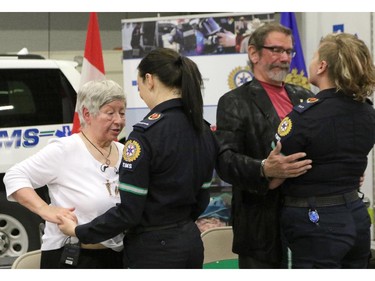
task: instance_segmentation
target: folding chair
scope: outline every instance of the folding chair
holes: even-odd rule
[[[206,230],[201,235],[204,247],[204,264],[203,268],[238,268],[238,255],[232,252],[233,232],[231,226],[226,226],[222,227],[217,227]]]
[[[11,267],[11,269],[40,269],[41,251],[42,250],[34,250],[36,251],[31,251],[21,255],[14,261]]]

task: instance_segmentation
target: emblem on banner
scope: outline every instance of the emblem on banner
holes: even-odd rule
[[[289,74],[287,76],[285,80],[285,83],[288,83],[301,86],[309,90],[310,90],[310,84],[308,81],[307,77],[304,76],[304,72],[302,69],[299,74],[297,68],[293,68]]]
[[[244,67],[237,67],[231,71],[228,77],[228,84],[230,89],[234,89],[249,81],[251,81],[253,76],[250,70],[250,67],[248,66]]]

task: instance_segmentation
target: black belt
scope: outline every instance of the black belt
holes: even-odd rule
[[[187,219],[176,223],[164,225],[156,226],[138,226],[134,228],[128,230],[127,233],[132,234],[138,234],[146,232],[155,231],[157,231],[171,229],[180,227],[192,221],[191,219]]]
[[[326,196],[304,197],[303,198],[287,196],[284,197],[284,206],[295,207],[312,207],[311,205],[312,199],[314,203],[314,207],[326,207],[346,204],[358,200],[359,198],[357,190],[355,190],[350,192],[338,195]]]

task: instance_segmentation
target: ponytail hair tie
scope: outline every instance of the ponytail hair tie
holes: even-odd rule
[[[180,54],[176,60],[176,64],[180,66],[182,65],[183,58]]]

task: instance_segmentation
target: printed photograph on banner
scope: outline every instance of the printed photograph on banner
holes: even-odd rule
[[[158,47],[170,48],[175,50],[181,54],[187,56],[194,56],[214,54],[222,54],[243,53],[247,52],[247,40],[251,33],[260,25],[264,22],[273,21],[273,14],[237,14],[220,15],[216,16],[214,14],[199,17],[199,15],[184,17],[159,18],[155,19],[124,20],[122,29],[123,35],[123,53],[124,59],[131,58],[141,58],[150,51]]]
[[[122,38],[124,85],[127,96],[128,109],[147,107],[139,96],[137,82],[137,73],[136,69],[142,57],[155,48],[161,47],[174,49],[182,55],[190,57],[198,66],[203,78],[204,83],[203,94],[205,118],[214,125],[216,121],[216,106],[219,98],[222,94],[251,80],[252,74],[248,65],[247,44],[250,35],[256,28],[265,23],[274,21],[274,13],[224,13],[220,14],[199,14],[195,15],[151,18],[145,18],[122,20]],[[221,89],[220,94],[216,89]]]

